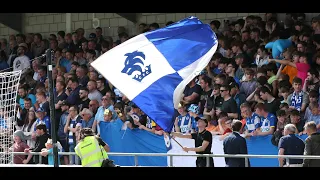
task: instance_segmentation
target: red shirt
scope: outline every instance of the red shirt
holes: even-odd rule
[[[164,130],[158,125],[156,125],[155,130],[159,131],[162,130]]]
[[[13,146],[14,152],[24,152],[25,148],[26,149],[30,147],[24,142],[19,142],[21,143],[14,143]],[[14,155],[14,160],[13,158],[14,164],[23,164],[23,162],[21,162],[25,159],[25,155]]]
[[[223,134],[224,136],[227,132],[228,133],[232,132],[232,130],[228,128],[228,130],[227,128]]]

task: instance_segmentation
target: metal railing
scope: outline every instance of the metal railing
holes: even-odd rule
[[[169,167],[173,167],[173,157],[179,156],[190,157],[206,157],[206,162],[208,167],[209,165],[210,157],[215,158],[213,157],[232,158],[244,158],[245,160],[245,166],[248,167],[248,159],[251,158],[284,158],[288,161],[290,159],[320,159],[320,156],[295,155],[253,155],[235,154],[237,155],[229,154],[181,154],[169,153],[171,154],[163,153],[123,153],[109,152],[108,155],[111,156],[129,156],[129,157],[133,156],[135,165],[133,166],[138,166],[138,157],[146,156],[151,157],[161,157],[165,156],[168,157],[169,155]],[[76,156],[74,157],[78,158],[75,152],[60,152],[57,154],[61,155]],[[18,155],[27,155],[30,153],[18,152],[12,152],[8,154]],[[41,157],[40,152],[30,152],[31,155],[36,155],[40,156],[39,160],[41,165]],[[1,152],[0,151],[0,155],[7,154],[9,153]]]

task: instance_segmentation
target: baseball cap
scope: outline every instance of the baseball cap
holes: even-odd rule
[[[198,105],[193,104],[192,103],[188,109],[188,111],[190,111],[196,114],[199,114],[199,109]]]
[[[207,124],[208,124],[208,120],[204,117],[197,117],[196,116],[195,121],[202,120]]]
[[[68,105],[69,106],[70,105],[65,99],[63,102],[62,100],[61,106]]]
[[[37,113],[41,112],[45,112],[43,108],[42,109],[41,107],[37,109],[36,112]]]
[[[21,43],[20,42],[19,47],[23,47],[27,49],[28,49],[28,47],[26,43]]]
[[[89,38],[91,39],[96,38],[96,34],[94,33],[90,33]]]

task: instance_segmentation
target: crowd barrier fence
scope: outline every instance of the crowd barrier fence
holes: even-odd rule
[[[245,158],[245,164],[247,168],[248,166],[248,159],[251,158],[284,158],[288,161],[290,159],[320,159],[320,156],[295,155],[253,155],[235,154],[237,155],[231,154],[181,154],[153,153],[125,153],[109,152],[108,155],[117,156],[133,156],[135,160],[135,165],[131,167],[139,166],[138,161],[138,157],[140,156],[157,157],[162,156],[169,157],[170,161],[170,166],[168,167],[174,167],[173,164],[173,157],[177,156],[194,157],[206,157],[207,161],[207,167],[209,164],[209,158],[211,157],[236,158]],[[77,155],[73,152],[60,152],[57,154],[61,155],[76,156],[77,159]],[[41,165],[42,162],[42,157],[39,152],[29,152],[31,153],[30,154],[39,156],[39,161]],[[12,152],[13,155],[28,155],[30,153],[19,152]],[[62,167],[66,167],[73,166],[80,167],[82,166],[76,165],[67,165],[69,166],[62,165]],[[9,154],[4,152],[0,152],[1,157],[3,155]],[[5,164],[1,164],[0,166],[9,166],[11,165]]]

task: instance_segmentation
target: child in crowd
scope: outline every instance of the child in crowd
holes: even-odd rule
[[[54,165],[53,147],[52,139],[48,139],[46,143],[45,144],[46,148],[44,148],[42,149],[40,154],[45,157],[48,156],[48,165]],[[60,151],[61,153],[62,147],[61,145],[58,141],[57,143],[58,151]],[[58,156],[58,164],[60,164],[60,159]]]
[[[112,122],[112,120],[113,112],[108,109],[105,109],[104,114],[104,122]]]
[[[283,136],[283,132],[285,125],[289,124],[288,118],[287,114],[285,110],[278,110],[276,114],[277,115],[278,123],[277,121],[276,131],[280,131]]]
[[[310,90],[309,97],[309,105],[306,109],[305,113],[304,118],[306,121],[309,121],[310,116],[312,116],[312,109],[313,104],[320,104],[318,103],[318,99],[319,93],[316,91],[312,90],[311,92]]]
[[[195,130],[196,125],[194,117],[190,115],[190,114],[194,113],[192,105],[190,106],[191,108],[191,113],[189,114],[186,109],[186,106],[181,102],[178,107],[179,116],[175,119],[174,127],[174,131],[176,132],[180,132],[184,134],[188,133],[192,133],[196,131]]]
[[[278,121],[276,127],[276,129],[272,136],[271,141],[272,144],[278,147],[279,142],[281,137],[284,136],[284,127],[288,124],[290,123],[288,119],[287,114],[285,110],[278,110],[276,113],[276,114]]]
[[[284,99],[280,102],[283,103],[285,103],[289,100],[287,99],[290,94],[289,89],[288,87],[281,87],[279,92],[279,96],[283,98]]]
[[[29,148],[29,147],[26,143],[26,137],[24,135],[23,131],[19,130],[18,130],[14,132],[14,143],[10,149],[8,150],[15,152],[24,152],[24,150]],[[25,155],[14,155],[14,156],[13,160],[14,164],[23,164],[23,160],[25,159]]]
[[[294,110],[291,110],[290,117],[290,121],[292,125],[293,123],[296,127],[296,131],[297,129],[296,134],[300,133],[299,134],[300,136],[303,132],[303,130],[305,122],[302,118],[301,120],[300,112],[296,109],[292,109]]]
[[[225,135],[227,133],[232,132],[231,128],[230,127],[231,121],[229,121],[228,114],[226,112],[222,112],[219,114],[218,125],[215,129],[212,129],[214,130],[210,132],[214,135]]]

